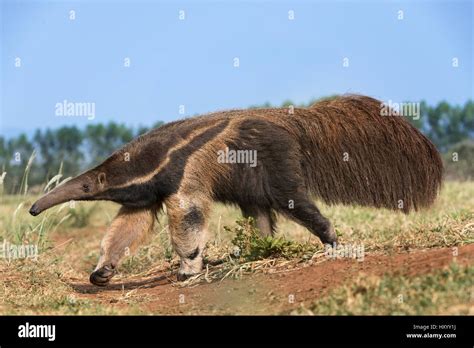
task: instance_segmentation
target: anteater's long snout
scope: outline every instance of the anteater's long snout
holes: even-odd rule
[[[32,216],[36,216],[42,212],[40,211],[42,211],[37,203],[34,203],[30,209],[29,212]]]
[[[57,187],[37,200],[31,207],[29,211],[30,215],[36,216],[40,214],[41,212],[59,204],[73,200],[80,200],[87,199],[90,194],[88,191],[88,184],[79,176]]]

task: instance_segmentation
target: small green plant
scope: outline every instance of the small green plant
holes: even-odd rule
[[[261,236],[260,231],[256,228],[253,218],[247,219],[240,219],[236,221],[237,225],[233,230],[226,226],[224,228],[227,232],[235,234],[232,244],[234,246],[233,255],[238,257],[246,261],[254,261],[269,258],[276,258],[280,257],[289,259],[294,258],[309,258],[318,250],[318,246],[308,243],[298,243],[288,240],[283,237]]]

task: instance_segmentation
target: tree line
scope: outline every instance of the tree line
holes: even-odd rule
[[[65,126],[55,129],[37,130],[31,138],[24,134],[8,139],[0,135],[0,174],[7,172],[3,180],[4,192],[13,193],[19,193],[25,171],[28,166],[28,183],[30,187],[41,184],[46,184],[50,179],[59,174],[64,178],[76,175],[82,171],[101,162],[117,149],[134,138],[153,128],[161,126],[165,122],[159,121],[151,127],[142,126],[135,128],[113,122],[102,124],[89,125],[83,129],[73,126]]]
[[[113,122],[90,125],[82,129],[75,126],[65,126],[55,129],[38,130],[29,138],[25,133],[8,139],[0,135],[0,181],[4,179],[3,186],[5,191],[9,193],[19,193],[26,167],[29,171],[28,182],[30,187],[46,184],[50,179],[59,173],[65,178],[76,175],[82,171],[101,162],[114,151],[127,142],[153,128],[161,126],[163,122],[159,121],[151,127],[142,126],[135,128]],[[452,105],[446,102],[441,102],[434,106],[430,106],[424,102],[420,103],[420,117],[407,117],[411,122],[432,141],[443,154],[448,173],[452,177],[474,178],[474,146],[474,102],[470,100],[463,105]],[[280,106],[287,107],[294,104],[290,101],[286,101]],[[254,107],[272,107],[269,103]],[[309,106],[314,100],[309,103],[297,105],[301,107]],[[2,173],[7,173],[3,179]]]

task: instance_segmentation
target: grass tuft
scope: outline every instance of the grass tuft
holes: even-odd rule
[[[295,258],[310,259],[316,251],[320,250],[319,246],[309,243],[300,243],[286,239],[285,237],[261,236],[260,232],[255,226],[255,222],[252,217],[247,219],[240,219],[236,221],[237,227],[231,228],[224,226],[224,229],[229,233],[235,235],[232,241],[233,249],[233,255],[245,262],[254,261],[270,258],[281,258],[290,259]]]

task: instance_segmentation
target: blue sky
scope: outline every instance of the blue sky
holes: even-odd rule
[[[113,120],[133,126],[150,125],[159,120],[169,121],[181,118],[179,106],[184,105],[185,116],[232,108],[242,108],[267,102],[277,105],[288,99],[298,103],[307,102],[312,98],[341,93],[360,93],[395,102],[427,100],[431,105],[442,100],[460,104],[473,97],[473,1],[177,1],[19,1],[3,0],[1,4],[1,19],[0,134],[10,136],[25,131],[30,134],[34,129],[74,124],[82,127],[88,124]],[[86,117],[58,117],[55,113],[56,104],[65,101],[95,103],[95,117],[92,121]],[[180,10],[185,10],[185,20],[179,20]],[[239,58],[240,67],[234,67],[234,58]],[[130,67],[123,66],[126,58],[130,58]],[[294,11],[294,20],[289,20],[289,11]],[[71,10],[75,11],[75,20],[70,20]],[[349,66],[343,67],[344,58],[348,58]],[[458,59],[458,67],[453,67],[453,58]],[[15,66],[18,57],[22,66]],[[403,20],[398,19],[402,10]]]

